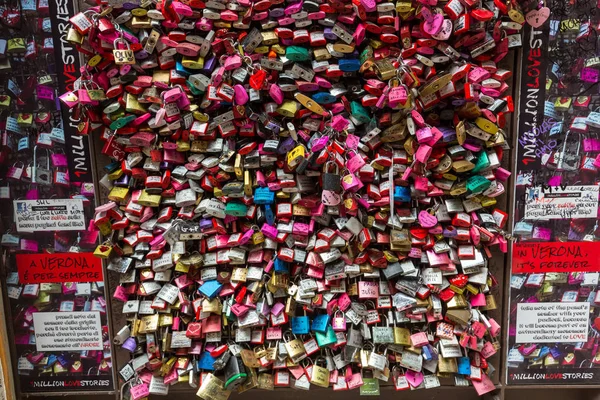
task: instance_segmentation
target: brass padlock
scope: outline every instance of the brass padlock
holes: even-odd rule
[[[136,62],[133,51],[131,49],[128,42],[123,38],[118,38],[114,40],[113,45],[114,49],[113,50],[114,62],[118,65],[134,65]],[[118,46],[119,43],[123,43],[126,47],[126,49],[119,49]]]

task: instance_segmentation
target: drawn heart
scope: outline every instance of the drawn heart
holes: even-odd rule
[[[550,10],[548,7],[544,7],[538,10],[533,10],[526,14],[526,19],[527,23],[533,27],[538,28],[544,24],[550,15]]]
[[[442,28],[442,27],[444,20],[443,16],[440,14],[436,14],[432,17],[434,18],[429,19],[424,22],[423,28],[425,32],[431,35],[436,35]]]

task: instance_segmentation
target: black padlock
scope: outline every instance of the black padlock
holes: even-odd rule
[[[227,390],[237,390],[238,387],[245,382],[248,376],[246,369],[241,357],[231,356],[228,361],[225,368],[225,381],[224,388]]]
[[[220,356],[214,361],[213,366],[214,370],[217,371],[223,370],[227,365],[227,364],[232,357],[232,353],[228,350],[227,350]]]
[[[325,171],[322,177],[322,187],[324,191],[330,191],[336,193],[340,193],[342,188],[341,185],[341,179],[337,165],[335,165],[335,173],[328,172],[330,168],[328,167],[333,163],[329,162],[326,164]]]

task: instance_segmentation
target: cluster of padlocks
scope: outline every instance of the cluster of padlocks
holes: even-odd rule
[[[93,223],[106,239],[95,251],[121,279],[112,299],[128,318],[128,325],[116,328],[115,342],[131,353],[130,363],[116,366],[134,400],[153,394],[166,394],[170,385],[180,382],[193,386],[204,400],[222,399],[235,389],[286,387],[307,389],[312,385],[344,390],[390,382],[398,389],[440,386],[439,377],[452,377],[456,384],[493,388],[489,359],[498,351],[500,326],[486,312],[496,308],[489,263],[494,247],[507,251],[507,213],[495,207],[511,173],[501,166],[507,145],[505,129],[514,105],[507,82],[513,73],[498,66],[521,41],[520,30],[526,19],[515,2],[458,0],[386,1],[169,0],[94,7],[73,17],[67,39],[88,57],[74,91],[59,98],[81,118],[80,133],[103,137],[102,153],[113,158],[99,184],[108,191],[108,202],[97,208]]]

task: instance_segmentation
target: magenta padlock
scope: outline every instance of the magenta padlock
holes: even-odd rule
[[[277,228],[272,226],[265,223],[261,228],[261,232],[267,237],[274,240],[277,238],[278,232]]]
[[[350,172],[354,174],[355,173],[366,164],[366,162],[363,158],[363,157],[358,154],[354,152],[352,153],[354,153],[351,157],[346,163],[346,166]],[[349,151],[348,155],[352,154]]]
[[[36,94],[38,98],[39,99],[53,101],[54,99],[54,90],[50,87],[43,85],[37,85],[36,90]]]
[[[600,152],[600,140],[596,139],[586,138],[587,139],[583,139],[583,150],[586,152]]]
[[[422,8],[422,13],[425,20],[423,24],[423,31],[430,35],[436,35],[441,31],[444,19],[442,14],[438,14],[432,15],[428,8]]]
[[[364,186],[364,185],[360,180],[360,179],[353,174],[351,173],[352,174],[348,174],[342,178],[341,183],[342,186],[345,191],[355,192]]]
[[[426,228],[430,228],[434,227],[437,223],[438,221],[436,217],[425,210],[421,210],[418,215],[418,219],[422,227]]]
[[[37,241],[28,239],[23,239],[23,237],[20,241],[20,250],[23,251],[37,253],[39,249],[39,246]]]
[[[272,84],[269,89],[269,94],[274,101],[279,105],[283,104],[284,97],[283,93],[279,86],[276,84]]]
[[[140,384],[135,386],[131,386],[130,391],[131,396],[132,400],[139,400],[146,397],[150,395],[148,384],[144,383],[140,383]]]
[[[248,102],[249,98],[249,96],[247,90],[240,84],[236,84],[234,87],[234,93],[235,103],[239,105],[244,105]]]
[[[117,299],[123,302],[127,302],[128,300],[128,294],[123,286],[118,286],[115,290],[113,294],[113,298]]]
[[[55,167],[67,167],[68,163],[67,158],[65,154],[59,154],[53,153],[52,155],[51,153],[51,158],[52,166]]]
[[[21,180],[22,177],[24,172],[24,166],[23,162],[18,161],[10,167],[9,168],[6,174],[6,178],[13,180]]]
[[[332,128],[338,132],[342,132],[348,126],[349,122],[348,120],[341,115],[337,115],[332,118],[331,124],[331,128]]]
[[[325,148],[326,147],[328,142],[329,142],[329,136],[325,135],[313,141],[312,144],[311,150],[314,154],[315,153]]]
[[[536,226],[535,226],[532,233],[532,238],[534,239],[546,241],[550,241],[552,236],[552,229],[544,227]]]
[[[187,95],[183,91],[183,95],[179,97],[175,103],[176,103],[178,109],[183,110],[189,110],[191,103]],[[150,117],[151,116],[147,117],[150,118]]]
[[[428,127],[424,127],[416,131],[416,136],[418,143],[425,143],[429,141],[433,136],[432,130]]]

